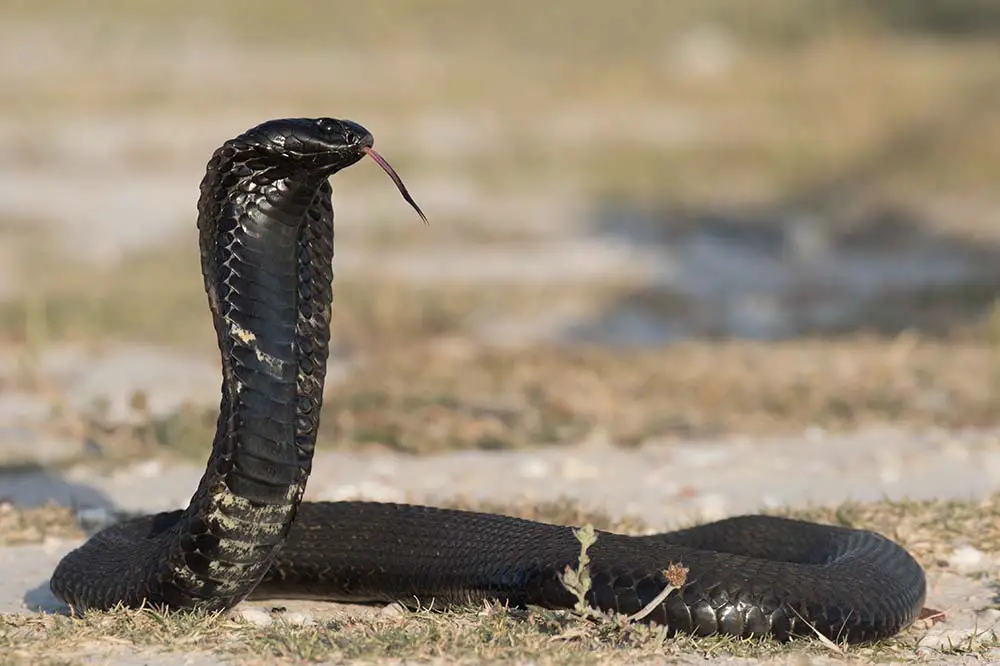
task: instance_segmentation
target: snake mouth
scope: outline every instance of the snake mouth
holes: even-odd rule
[[[425,215],[409,193],[401,178],[390,164],[378,153],[369,145],[362,145],[361,150],[370,157],[381,167],[394,183],[403,198],[417,213],[423,221],[425,225],[429,224]]]

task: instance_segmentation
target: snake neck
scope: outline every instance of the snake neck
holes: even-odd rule
[[[214,154],[202,183],[198,221],[205,286],[221,353],[223,374],[220,412],[209,463],[191,502],[167,537],[173,545],[166,571],[162,571],[169,605],[225,608],[245,597],[263,576],[286,537],[303,494],[311,465],[322,402],[329,343],[332,293],[333,217],[330,186],[325,176],[307,173],[284,173],[253,155],[242,155],[237,144],[229,141]]]

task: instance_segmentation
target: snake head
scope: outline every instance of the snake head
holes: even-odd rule
[[[353,165],[366,155],[370,156],[393,181],[402,196],[414,209],[426,224],[427,218],[408,192],[400,177],[386,160],[373,149],[374,137],[366,128],[352,121],[324,117],[320,118],[296,118],[269,120],[249,130],[233,141],[290,170],[303,170],[310,174],[328,177],[340,170]]]
[[[267,121],[249,130],[235,140],[262,156],[275,161],[287,169],[296,170],[300,168],[314,174],[328,177],[340,170],[354,164],[363,158],[374,142],[372,134],[364,127],[351,121],[328,118],[287,118]]]

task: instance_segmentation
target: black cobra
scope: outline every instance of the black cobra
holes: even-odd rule
[[[186,509],[125,521],[106,528],[61,560],[50,582],[53,593],[78,609],[149,605],[209,611],[230,608],[249,596],[309,597],[343,601],[446,605],[493,599],[519,606],[571,607],[576,599],[560,584],[559,573],[578,562],[579,544],[570,528],[487,514],[383,503],[300,503],[310,471],[323,396],[332,307],[333,214],[329,176],[371,154],[412,203],[399,178],[373,150],[373,135],[356,123],[325,118],[270,120],[217,148],[207,166],[198,207],[202,270],[222,358],[223,380],[217,429],[206,471]],[[926,587],[923,569],[902,547],[875,533],[761,516],[743,516],[672,533],[635,537],[601,532],[590,550],[592,586],[587,600],[598,608],[633,614],[655,598],[665,585],[663,570],[673,562],[689,568],[687,583],[646,616],[673,631],[787,637],[819,632],[831,638],[859,642],[890,636],[912,623],[921,608]]]

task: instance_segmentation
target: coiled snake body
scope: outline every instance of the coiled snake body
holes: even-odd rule
[[[209,160],[198,205],[201,265],[222,358],[223,377],[217,430],[205,472],[186,509],[125,521],[103,529],[60,561],[49,584],[56,595],[78,609],[149,605],[202,610],[228,609],[248,596],[317,597],[343,601],[451,604],[487,599],[557,608],[573,606],[575,599],[560,583],[559,573],[577,562],[580,546],[570,528],[487,514],[380,503],[301,503],[312,460],[322,400],[330,332],[332,297],[333,217],[329,176],[370,154],[386,169],[412,204],[399,178],[372,149],[372,134],[353,122],[325,118],[270,120],[221,145]],[[923,569],[903,548],[875,533],[761,516],[744,516],[671,533],[637,537],[601,533],[590,550],[592,587],[587,600],[598,608],[633,614],[657,596],[666,583],[662,571],[672,562],[688,567],[687,583],[647,616],[673,631],[786,637],[818,631],[831,638],[859,642],[890,636],[913,622],[926,594]]]

